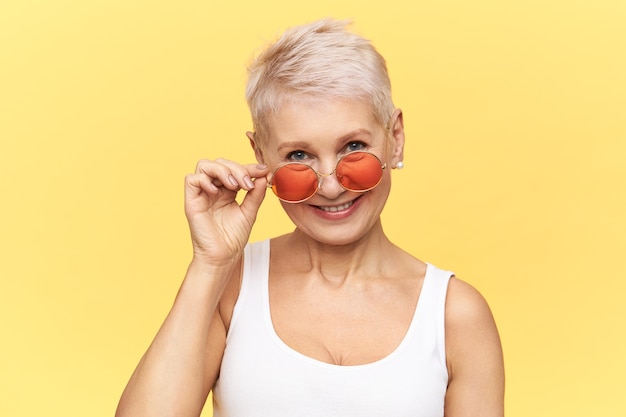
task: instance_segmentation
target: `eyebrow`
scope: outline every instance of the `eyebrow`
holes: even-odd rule
[[[364,129],[355,129],[357,130],[348,133],[342,136],[338,139],[338,142],[343,142],[356,136],[359,136],[364,135],[369,137],[373,134],[368,130]]]
[[[279,145],[278,147],[278,151],[279,151],[285,148],[298,149],[303,149],[305,150],[310,148],[310,144],[308,142],[302,141],[288,141],[290,142],[285,142]]]
[[[289,148],[293,149],[295,148],[300,149],[307,150],[311,148],[310,142],[302,141],[290,141],[282,143],[278,147],[278,151],[279,151],[285,148]],[[356,136],[365,135],[369,137],[372,135],[370,131],[365,129],[358,129],[348,133],[338,138],[336,142],[340,143],[348,140]]]

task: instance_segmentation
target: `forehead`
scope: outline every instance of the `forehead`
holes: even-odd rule
[[[285,141],[312,141],[317,143],[320,141],[339,140],[352,132],[358,132],[373,135],[380,127],[374,116],[371,105],[367,102],[362,100],[334,99],[330,100],[292,100],[283,104],[279,110],[269,115],[267,119],[268,132],[267,145],[275,148]]]

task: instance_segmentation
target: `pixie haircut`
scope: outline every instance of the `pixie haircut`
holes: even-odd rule
[[[257,140],[265,142],[269,135],[268,114],[279,111],[286,102],[296,100],[321,101],[336,98],[344,99],[365,100],[369,102],[375,119],[384,127],[395,108],[391,97],[391,87],[385,60],[376,50],[369,40],[346,30],[349,22],[330,19],[324,19],[307,24],[287,29],[281,37],[257,56],[248,68],[248,81],[246,89],[246,96]]]

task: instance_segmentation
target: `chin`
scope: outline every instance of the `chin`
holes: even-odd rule
[[[359,242],[371,235],[372,231],[376,229],[377,220],[370,223],[353,222],[340,224],[316,224],[312,222],[294,222],[299,233],[321,244],[331,246],[345,246],[354,244]]]

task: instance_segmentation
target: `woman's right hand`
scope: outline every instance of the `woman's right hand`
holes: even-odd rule
[[[195,173],[187,175],[185,179],[185,212],[190,228],[194,254],[194,260],[209,265],[218,267],[232,264],[239,259],[248,240],[260,206],[266,193],[268,168],[257,164],[243,165],[224,159],[202,160],[198,162]],[[236,200],[236,195],[239,190],[243,190],[247,193],[240,205]]]

